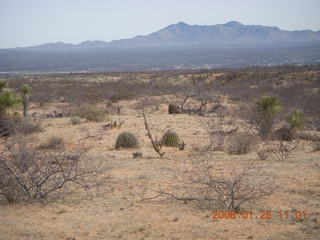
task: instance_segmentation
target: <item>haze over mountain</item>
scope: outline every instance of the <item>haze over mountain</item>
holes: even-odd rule
[[[197,68],[241,67],[250,65],[269,66],[288,64],[302,65],[307,64],[320,64],[320,31],[303,30],[299,31],[290,31],[282,30],[277,27],[272,27],[256,25],[244,25],[234,20],[225,24],[219,24],[210,26],[190,25],[183,22],[172,24],[158,31],[145,36],[139,36],[129,39],[115,40],[110,42],[98,41],[86,41],[79,44],[69,44],[61,42],[51,43],[30,47],[22,48],[0,49],[0,72],[36,72],[111,71],[134,71]]]
[[[299,43],[316,41],[320,41],[320,31],[315,32],[310,30],[290,31],[282,30],[277,27],[264,26],[258,25],[245,25],[236,21],[232,21],[225,24],[209,25],[190,25],[183,22],[172,24],[158,31],[145,36],[139,36],[129,39],[115,40],[110,42],[98,41],[86,41],[79,44],[68,44],[60,42],[56,43],[50,43],[32,47],[33,49],[52,50],[80,49],[124,47],[128,48],[135,47],[147,47],[180,46],[198,46],[235,44],[239,45],[260,44],[293,43]]]

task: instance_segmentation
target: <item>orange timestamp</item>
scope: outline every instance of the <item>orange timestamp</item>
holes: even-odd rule
[[[245,220],[250,219],[267,220],[272,219],[275,217],[279,218],[282,220],[289,219],[289,217],[296,219],[294,220],[306,219],[308,215],[306,211],[302,211],[296,210],[295,211],[283,210],[276,211],[266,210],[253,211],[247,210],[240,211],[228,210],[214,210],[212,213],[212,219],[243,219]]]

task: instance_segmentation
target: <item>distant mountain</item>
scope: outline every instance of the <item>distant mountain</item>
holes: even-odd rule
[[[211,26],[193,25],[189,25],[183,22],[178,22],[180,23],[170,25],[160,31],[152,33],[146,36],[138,36],[131,39],[113,41],[109,43],[109,46],[130,47],[157,46],[168,46],[191,45],[205,45],[228,44],[263,44],[286,43],[296,43],[316,41],[320,41],[320,31],[316,32],[310,30],[296,31],[288,31],[282,30],[277,27],[272,27],[256,25],[244,25],[236,21],[232,21],[225,24],[220,24]]]
[[[276,44],[291,44],[307,42],[320,42],[320,31],[303,30],[299,31],[288,31],[275,27],[256,25],[245,25],[236,21],[232,21],[225,24],[209,25],[190,25],[183,22],[172,24],[158,31],[145,36],[139,36],[129,39],[115,40],[110,42],[98,41],[86,41],[79,44],[51,43],[30,47],[27,49],[42,50],[47,50],[52,51],[57,50],[80,49],[109,48],[125,48],[148,47],[165,47],[188,46],[228,45],[230,44],[241,45],[248,45],[253,44],[257,45]]]
[[[245,25],[235,21],[224,24],[219,24],[210,26],[190,25],[183,22],[170,25],[158,31],[145,36],[139,36],[129,39],[115,40],[110,42],[98,41],[86,41],[79,44],[68,44],[60,42],[46,44],[24,48],[0,49],[0,75],[5,74],[49,72],[70,72],[79,71],[84,72],[119,71],[134,71],[180,69],[219,68],[253,66],[271,66],[288,64],[303,65],[307,64],[314,65],[320,64],[320,31],[316,32],[311,30],[295,31],[288,31],[273,27],[254,25]]]

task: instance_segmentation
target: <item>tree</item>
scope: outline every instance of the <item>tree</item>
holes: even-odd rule
[[[28,85],[27,84],[23,84],[20,88],[20,90],[19,90],[22,96],[23,110],[23,116],[26,117],[27,117],[28,111],[29,101],[29,97],[32,92],[32,88]]]
[[[282,109],[280,100],[277,97],[273,96],[262,96],[255,102],[256,108],[256,112],[258,117],[259,131],[260,137],[264,138],[262,139],[266,139],[269,137],[276,119],[277,114],[281,112]]]

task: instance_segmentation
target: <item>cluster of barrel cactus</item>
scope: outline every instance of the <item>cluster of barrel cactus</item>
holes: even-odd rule
[[[178,149],[183,150],[185,145],[183,141],[181,141],[177,133],[174,132],[170,130],[167,130],[159,142],[160,147],[161,146],[174,147],[180,148]],[[131,133],[127,132],[122,132],[118,137],[116,141],[115,147],[116,149],[121,148],[133,148],[138,146],[138,141],[136,137]]]

